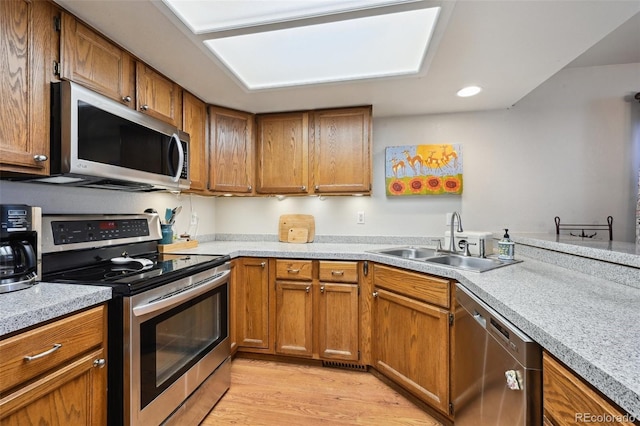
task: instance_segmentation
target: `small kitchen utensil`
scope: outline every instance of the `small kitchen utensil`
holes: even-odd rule
[[[168,208],[166,208],[165,213],[165,222],[168,223],[169,223],[172,217],[172,209]]]
[[[171,215],[169,220],[168,223],[172,225],[174,224],[176,216],[181,212],[182,208],[182,206],[177,206],[171,211]]]

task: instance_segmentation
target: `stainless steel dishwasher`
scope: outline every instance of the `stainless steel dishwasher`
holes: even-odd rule
[[[456,311],[455,324],[455,351],[453,387],[455,426],[496,426],[500,425],[511,426],[523,425],[530,426],[542,424],[542,362],[541,347],[500,315],[461,284],[456,284],[456,296],[459,306]]]

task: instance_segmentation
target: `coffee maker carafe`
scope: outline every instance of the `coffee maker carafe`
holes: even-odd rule
[[[0,205],[0,293],[8,292],[27,288],[39,281],[41,276],[41,256],[40,243],[38,235],[41,227],[41,208],[22,205]]]

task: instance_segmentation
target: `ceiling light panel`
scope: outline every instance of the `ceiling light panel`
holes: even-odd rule
[[[440,8],[436,7],[319,24],[206,40],[205,44],[250,90],[261,89],[411,74],[419,72]]]
[[[415,2],[418,0],[349,0],[343,1],[291,0],[170,0],[162,0],[190,29],[195,34],[241,28],[274,23],[321,16],[398,4]]]

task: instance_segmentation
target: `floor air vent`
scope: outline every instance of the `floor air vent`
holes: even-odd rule
[[[322,361],[323,368],[324,367],[337,368],[353,370],[362,371],[368,371],[368,366],[364,365],[357,364],[345,362],[329,361]]]

